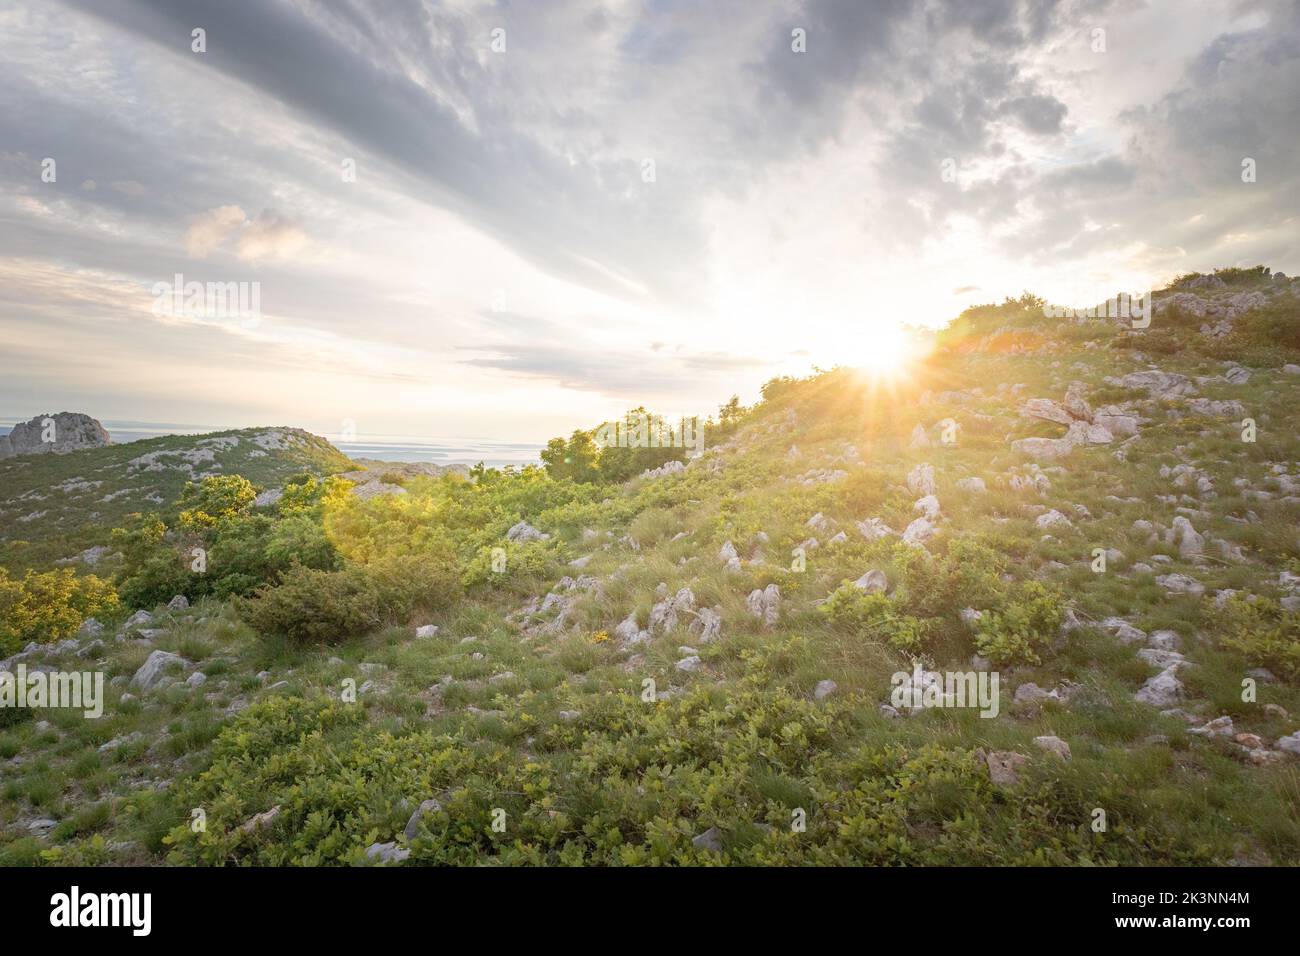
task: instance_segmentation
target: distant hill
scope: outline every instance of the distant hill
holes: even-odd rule
[[[300,473],[333,474],[356,469],[357,465],[323,438],[292,427],[262,427],[217,432],[196,436],[170,436],[55,454],[28,455],[0,460],[0,563],[11,570],[48,565],[106,542],[110,531],[131,513],[143,511],[166,512],[180,496],[186,483],[213,475],[240,474],[262,490],[279,486],[287,477]]]

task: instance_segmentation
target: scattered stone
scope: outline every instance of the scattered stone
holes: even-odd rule
[[[130,686],[145,692],[152,689],[158,682],[166,668],[174,664],[184,664],[183,658],[176,654],[161,650],[154,650],[130,680]]]
[[[1189,576],[1179,573],[1156,576],[1155,581],[1166,590],[1172,593],[1182,593],[1200,597],[1205,591],[1205,586]]]
[[[859,532],[866,540],[871,541],[894,535],[894,531],[884,524],[880,517],[873,517],[865,521],[857,522],[857,528]]]
[[[1068,743],[1056,736],[1046,735],[1033,738],[1034,744],[1045,750],[1055,754],[1064,760],[1071,759],[1071,751]]]
[[[104,625],[95,618],[91,617],[83,621],[77,633],[77,638],[82,640],[101,637],[105,630]]]
[[[419,826],[423,817],[441,812],[443,808],[439,800],[430,798],[422,801],[409,819],[404,829],[404,835],[408,841],[415,839],[419,831]]]
[[[919,517],[910,523],[902,536],[903,543],[913,546],[921,546],[937,533],[937,529],[931,521],[925,517]]]
[[[1069,518],[1057,510],[1053,509],[1037,517],[1035,524],[1040,529],[1044,529],[1058,526],[1069,527],[1074,527]]]
[[[860,578],[853,582],[855,587],[867,593],[884,593],[888,587],[888,582],[885,573],[877,569],[873,569],[863,574]]]
[[[1183,696],[1183,685],[1176,675],[1177,665],[1166,668],[1157,675],[1147,680],[1141,689],[1134,696],[1138,702],[1161,708],[1170,707],[1178,702]]]
[[[150,612],[143,610],[139,610],[129,617],[122,627],[123,631],[127,631],[153,622],[153,616]]]
[[[239,831],[246,833],[256,833],[271,828],[281,815],[281,807],[277,805],[262,813],[255,815],[240,826]]]
[[[838,689],[838,684],[833,680],[825,679],[818,682],[814,689],[813,695],[815,700],[821,700],[835,693]]]
[[[717,557],[724,565],[725,570],[732,572],[737,572],[741,570],[741,562],[737,551],[732,542],[728,540],[723,545]]]
[[[1205,540],[1203,536],[1197,532],[1187,517],[1178,514],[1173,520],[1172,527],[1167,535],[1168,542],[1178,547],[1180,556],[1186,559],[1194,557],[1202,553],[1204,549]]]
[[[377,860],[381,863],[400,862],[404,861],[412,854],[409,849],[398,846],[396,841],[381,843],[375,843],[366,848],[365,853],[368,859]]]
[[[746,602],[748,610],[767,627],[775,627],[779,619],[781,599],[781,593],[778,585],[772,583],[762,590],[754,589],[749,595]]]
[[[1050,693],[1040,687],[1035,683],[1027,682],[1017,687],[1014,696],[1014,701],[1018,703],[1035,702],[1048,699]]]
[[[696,849],[719,853],[723,852],[723,846],[720,832],[717,827],[712,827],[692,839],[692,845]]]
[[[436,637],[439,632],[439,627],[435,625],[423,625],[416,628],[415,635],[417,639],[424,639]]]
[[[936,492],[936,489],[933,466],[927,463],[918,465],[909,472],[906,479],[908,489],[917,496],[932,495]]]
[[[509,529],[507,533],[507,540],[514,542],[540,541],[549,540],[550,535],[542,532],[532,526],[525,521],[520,521]]]
[[[1027,757],[1019,753],[1008,751],[995,751],[983,755],[983,760],[988,769],[990,781],[996,786],[1013,786],[1019,782],[1019,770],[1027,762]]]

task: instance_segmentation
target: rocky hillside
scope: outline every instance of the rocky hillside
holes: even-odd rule
[[[78,559],[93,566],[109,532],[133,512],[168,511],[178,499],[186,483],[211,475],[241,474],[260,488],[273,489],[290,476],[305,471],[330,475],[356,466],[325,440],[297,428],[278,427],[224,431],[198,436],[168,436],[117,445],[107,444],[108,434],[101,429],[103,441],[61,446],[56,454],[32,454],[0,461],[0,565],[11,570],[47,566],[59,560]],[[69,424],[57,432],[71,443],[80,432]],[[98,423],[82,415],[72,415],[80,423]]]
[[[1033,296],[966,311],[904,377],[881,379],[847,369],[767,383],[760,403],[710,430],[703,455],[618,484],[557,480],[537,472],[402,477],[403,492],[299,506],[275,519],[285,538],[330,546],[312,567],[278,571],[254,598],[177,600],[87,623],[77,637],[21,651],[27,666],[102,669],[109,677],[105,717],[21,714],[0,731],[0,860],[195,864],[945,864],[954,865],[1295,864],[1300,861],[1300,499],[1300,312],[1295,281],[1260,270],[1225,270],[1162,289],[1149,327],[1118,318],[1049,319]],[[993,689],[995,697],[962,701],[962,686]]]

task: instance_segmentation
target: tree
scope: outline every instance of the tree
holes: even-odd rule
[[[590,432],[575,430],[568,441],[558,437],[550,440],[540,456],[550,477],[557,479],[566,479],[581,483],[588,483],[598,479],[597,461],[601,453]]]

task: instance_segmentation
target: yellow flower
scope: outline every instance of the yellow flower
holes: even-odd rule
[[[609,641],[610,640],[610,636],[607,631],[602,630],[595,633],[591,638],[591,642],[597,644]]]

